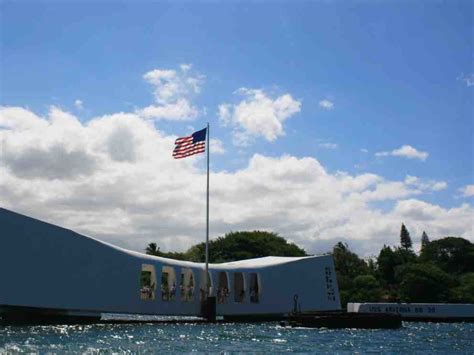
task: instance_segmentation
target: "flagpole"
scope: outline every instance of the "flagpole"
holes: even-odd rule
[[[210,132],[210,127],[208,122],[207,125],[207,130],[206,134],[207,142],[206,146],[207,158],[207,190],[206,203],[207,201],[206,208],[206,235],[205,256],[206,288],[206,297],[210,296],[209,291],[209,265],[208,267],[209,259],[209,161],[210,153],[209,155],[210,147],[209,140]]]

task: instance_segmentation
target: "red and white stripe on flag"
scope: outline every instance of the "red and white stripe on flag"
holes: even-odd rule
[[[191,136],[183,137],[176,139],[175,143],[175,147],[173,151],[173,158],[178,159],[183,158],[197,154],[205,152],[206,147],[205,146],[205,140],[201,141],[194,142],[195,138],[194,139],[192,134]]]

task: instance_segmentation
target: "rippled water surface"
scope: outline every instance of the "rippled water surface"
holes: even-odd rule
[[[248,324],[149,324],[109,324],[62,326],[32,326],[24,327],[0,326],[0,353],[29,352],[53,353],[72,352],[84,353],[125,352],[208,352],[288,352],[351,353],[355,352],[368,353],[399,353],[403,352],[432,353],[474,353],[474,324],[464,323],[449,324],[435,323],[405,323],[400,330],[366,330],[346,329],[340,330],[293,328],[284,328],[274,323]]]

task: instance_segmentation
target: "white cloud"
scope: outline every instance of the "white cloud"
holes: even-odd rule
[[[472,240],[471,236],[474,229],[472,224],[473,210],[468,204],[462,204],[461,206],[449,209],[445,209],[439,206],[422,201],[413,199],[409,199],[397,202],[393,211],[395,215],[399,216],[401,220],[408,219],[412,225],[425,225],[430,227],[426,229],[436,230],[435,235],[440,235],[444,236],[451,235],[459,235],[465,238]],[[460,233],[454,216],[459,219],[459,223],[464,225],[466,229],[466,233]],[[416,234],[420,236],[423,228],[419,228]],[[468,222],[470,218],[471,222]],[[458,232],[454,232],[456,229]]]
[[[467,185],[460,189],[459,188],[459,192],[461,192],[463,197],[470,197],[474,196],[474,185]]]
[[[182,250],[203,239],[205,224],[205,171],[202,159],[173,160],[171,154],[176,136],[164,134],[155,128],[153,123],[135,114],[120,113],[97,117],[85,123],[70,114],[53,107],[44,118],[26,109],[3,107],[0,112],[0,145],[3,149],[0,159],[0,199],[3,207],[43,219],[128,248],[143,250],[149,242],[155,241],[165,250]],[[403,181],[392,181],[375,174],[330,173],[314,158],[289,156],[271,157],[255,154],[244,168],[234,171],[211,171],[211,238],[235,230],[261,229],[274,231],[315,253],[326,251],[339,240],[346,240],[354,250],[362,254],[376,253],[383,244],[397,244],[400,224],[404,221],[413,236],[419,236],[425,229],[432,238],[450,235],[457,235],[472,240],[474,209],[466,203],[450,209],[422,201],[423,194],[436,190],[438,182],[409,176]],[[373,207],[376,202],[394,203],[394,207],[383,210]],[[211,145],[220,146],[216,139]]]
[[[380,152],[375,153],[375,156],[379,157],[392,156],[397,156],[404,157],[410,159],[418,159],[424,161],[426,160],[429,155],[427,152],[419,151],[413,147],[409,145],[404,145],[399,148],[389,152],[386,151]]]
[[[266,93],[263,90],[255,89],[240,88],[235,92],[245,98],[237,104],[220,104],[218,113],[220,122],[225,126],[231,124],[234,128],[234,143],[238,145],[247,145],[254,138],[259,137],[263,137],[268,141],[274,141],[280,136],[285,134],[283,126],[284,121],[300,111],[301,107],[301,102],[295,99],[288,93],[273,99]]]
[[[447,183],[443,181],[439,181],[434,183],[431,188],[434,191],[440,191],[446,189],[448,185]]]
[[[231,111],[232,109],[232,105],[228,104],[222,104],[218,106],[218,115],[220,123],[224,126],[226,126],[231,123],[232,117]]]
[[[470,74],[461,74],[458,78],[458,80],[465,82],[466,86],[469,87],[474,86],[474,74],[472,73]]]
[[[333,150],[338,148],[338,144],[334,143],[321,143],[317,145],[321,148],[332,150]]]
[[[327,110],[332,110],[334,107],[334,103],[326,99],[324,100],[319,101],[319,106],[324,109]]]
[[[364,153],[368,153],[368,149],[364,148],[361,148],[360,151]]]
[[[447,183],[443,181],[429,180],[424,180],[414,176],[407,175],[405,179],[405,184],[408,185],[416,187],[422,190],[439,191],[446,189],[448,185]]]
[[[76,99],[74,103],[74,105],[78,110],[82,110],[83,108],[83,104],[82,100],[78,99]]]
[[[412,196],[421,194],[421,191],[412,188],[401,182],[385,181],[381,181],[373,189],[369,189],[360,193],[359,196],[364,201],[370,202],[379,201],[385,201],[396,200]]]
[[[210,152],[214,154],[223,154],[225,153],[225,149],[221,140],[217,139],[210,139]]]
[[[144,108],[136,112],[140,115],[145,118],[161,119],[170,120],[180,121],[184,121],[196,118],[200,114],[196,107],[190,105],[190,102],[186,99],[180,99],[173,103],[168,104],[164,105],[151,105]]]
[[[192,73],[192,66],[189,64],[181,64],[179,70],[161,69],[155,69],[144,74],[143,79],[154,87],[155,104],[137,110],[136,113],[145,118],[161,120],[175,120],[179,121],[195,119],[200,113],[197,107],[193,106],[191,99],[194,95],[199,94],[204,80],[204,76],[198,73]]]
[[[180,68],[183,72],[189,71],[192,67],[192,64],[182,64],[181,63]]]
[[[0,106],[0,110],[1,114],[0,119],[0,127],[7,129],[11,129],[12,131],[19,132],[28,131],[32,129],[40,129],[48,127],[48,122],[42,119],[36,115],[32,112],[24,108],[18,107],[14,107]]]

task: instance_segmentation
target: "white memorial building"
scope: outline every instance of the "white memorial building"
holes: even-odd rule
[[[51,224],[0,208],[0,315],[7,312],[44,310],[53,314],[83,316],[99,316],[104,313],[119,313],[153,315],[175,315],[198,316],[201,311],[201,302],[205,294],[205,264],[161,258],[123,249]],[[283,315],[293,311],[296,297],[298,310],[305,311],[321,311],[340,310],[340,301],[333,259],[331,255],[302,257],[267,257],[220,264],[209,264],[210,295],[217,297],[216,313],[221,316]]]

